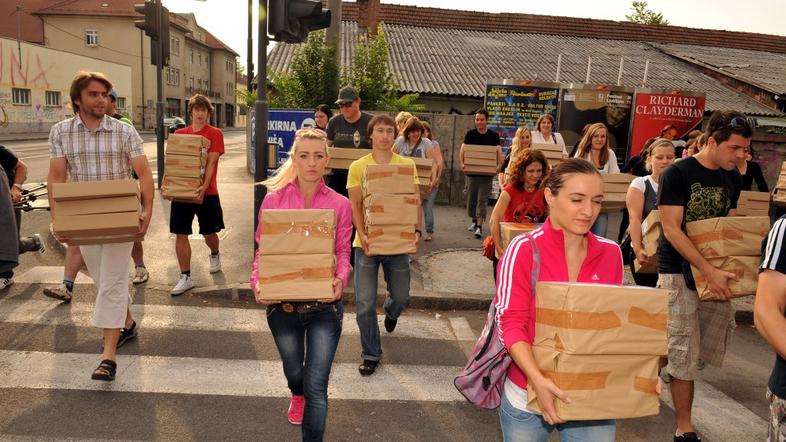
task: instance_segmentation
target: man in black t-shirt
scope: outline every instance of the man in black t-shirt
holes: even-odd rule
[[[340,90],[336,102],[339,106],[340,114],[333,116],[329,121],[326,128],[326,132],[329,146],[344,148],[355,148],[370,149],[371,145],[367,135],[367,127],[373,115],[360,111],[361,99],[357,90],[351,86],[346,86]],[[346,187],[348,171],[343,169],[333,169],[327,180],[327,185],[334,190],[347,198],[348,192]]]
[[[493,176],[467,174],[467,208],[468,216],[472,219],[468,230],[473,232],[476,238],[480,239],[482,235],[482,227],[486,214]],[[500,137],[497,133],[488,129],[488,113],[484,108],[475,112],[475,129],[469,130],[465,135],[460,151],[460,163],[462,171],[466,170],[464,155],[465,145],[484,145],[497,150],[497,168],[501,162],[502,158]]]
[[[676,442],[700,440],[694,431],[691,420],[694,384],[699,369],[706,364],[720,366],[724,358],[728,336],[734,326],[734,318],[728,283],[735,275],[712,266],[699,252],[685,233],[685,223],[734,214],[742,183],[736,166],[748,152],[753,131],[744,115],[731,111],[715,111],[709,121],[705,132],[708,137],[706,147],[698,154],[675,163],[662,173],[659,188],[658,201],[662,230],[658,248],[658,287],[669,290],[668,339],[668,362],[665,377],[671,380],[671,394],[675,409],[677,428],[674,438]],[[690,269],[691,264],[703,274],[716,301],[699,301]]]
[[[762,244],[762,260],[759,270],[759,276],[754,308],[754,322],[758,331],[776,352],[776,360],[768,384],[766,396],[769,403],[770,417],[768,424],[768,441],[781,441],[786,440],[786,255],[783,245],[783,240],[786,233],[786,215],[777,220]]]

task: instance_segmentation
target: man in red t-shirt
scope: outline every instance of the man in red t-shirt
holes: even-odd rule
[[[170,220],[170,232],[176,235],[176,252],[181,273],[179,281],[171,291],[171,295],[177,296],[194,287],[190,272],[191,249],[188,237],[191,233],[194,216],[199,220],[199,233],[204,236],[206,245],[210,248],[209,265],[210,273],[221,272],[218,232],[224,228],[223,215],[216,182],[219,157],[224,153],[224,142],[221,130],[208,124],[209,119],[214,111],[214,107],[207,97],[197,93],[189,100],[188,111],[191,117],[191,125],[176,131],[175,133],[200,135],[210,140],[210,145],[203,184],[200,188],[195,203],[190,203],[173,201],[171,205]],[[202,200],[201,204],[197,203],[198,200]]]

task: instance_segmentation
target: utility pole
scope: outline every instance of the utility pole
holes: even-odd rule
[[[257,81],[257,99],[255,103],[255,141],[255,151],[254,204],[254,232],[257,232],[259,209],[266,194],[266,188],[260,183],[267,178],[268,160],[268,136],[267,132],[268,114],[268,105],[266,91],[266,77],[267,67],[266,63],[268,42],[267,27],[267,13],[268,9],[266,0],[258,0],[258,12],[259,10],[257,64],[258,68]],[[255,251],[258,246],[255,241]]]
[[[164,173],[165,164],[164,159],[165,154],[164,149],[163,103],[163,76],[164,58],[169,56],[164,54],[164,38],[168,38],[168,31],[165,36],[161,31],[165,20],[164,14],[169,12],[162,7],[161,0],[153,0],[158,11],[157,16],[157,29],[159,29],[159,37],[157,41],[158,51],[158,56],[156,62],[157,88],[156,130],[157,136],[157,180],[158,188],[161,189]]]
[[[331,13],[331,21],[329,26],[326,31],[326,42],[329,47],[333,48],[335,57],[336,66],[341,67],[341,58],[340,47],[342,21],[341,0],[328,0],[327,5]],[[339,86],[335,84],[336,88]]]
[[[22,61],[21,37],[21,19],[20,15],[21,11],[21,6],[17,4],[16,9],[17,37],[18,53],[19,59],[20,69],[21,71]]]
[[[253,31],[252,27],[253,19],[252,20],[253,12],[253,0],[248,0],[248,20],[247,43],[247,91],[250,95],[252,91],[254,73],[253,52]]]

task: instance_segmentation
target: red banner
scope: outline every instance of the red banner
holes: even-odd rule
[[[639,154],[644,144],[649,138],[661,136],[662,131],[670,125],[677,131],[673,139],[680,139],[693,129],[700,128],[703,119],[705,107],[705,97],[703,93],[681,91],[655,90],[637,90],[634,99],[633,118],[629,148],[628,158]]]

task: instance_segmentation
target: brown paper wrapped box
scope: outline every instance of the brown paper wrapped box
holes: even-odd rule
[[[539,143],[532,143],[531,149],[541,151],[545,155],[549,154],[550,155],[558,154],[560,159],[562,158],[563,152],[563,147],[561,144]]]
[[[433,160],[421,158],[411,157],[411,159],[415,162],[419,183],[419,191],[421,199],[425,199],[430,196],[429,187],[430,189],[431,176],[433,164]]]
[[[416,181],[415,169],[413,164],[391,164],[379,165],[373,164],[367,166],[364,172],[363,178],[365,195],[374,194],[418,194],[416,184],[420,184]]]
[[[738,201],[736,214],[739,216],[768,216],[769,212],[770,198],[770,194],[767,192],[741,191]]]
[[[369,242],[369,253],[373,255],[389,255],[412,254],[416,253],[417,249],[415,245],[416,235],[414,223],[409,225],[395,225],[373,226],[367,227],[367,234]]]
[[[534,345],[563,353],[590,355],[645,355],[658,356],[667,354],[666,324],[668,307],[668,291],[646,287],[605,285],[598,284],[538,283],[537,289]]]
[[[781,165],[781,169],[778,180],[772,193],[772,204],[782,207],[786,207],[786,160]]]
[[[502,243],[502,248],[506,249],[512,240],[519,235],[536,229],[541,226],[541,224],[523,223],[501,222],[500,225]]]
[[[273,255],[322,254],[334,254],[336,220],[334,211],[327,209],[299,209],[295,210],[275,209],[263,209],[261,213],[261,237],[259,243],[260,254]]]
[[[711,258],[707,260],[712,266],[736,274],[737,280],[729,280],[729,288],[734,298],[749,295],[755,295],[758,282],[758,270],[761,260],[761,256],[730,256],[719,258]],[[704,275],[692,266],[692,270],[700,300],[711,300],[715,299],[711,293]]]
[[[534,346],[532,350],[537,364],[545,376],[554,381],[557,386],[568,394],[572,400],[570,404],[555,399],[556,410],[559,417],[565,421],[634,418],[659,415],[659,396],[656,392],[659,357],[648,355],[572,355]],[[529,384],[527,408],[541,414],[535,390]]]
[[[758,256],[761,252],[761,242],[768,232],[770,227],[769,222],[769,217],[721,217],[686,223],[687,235],[704,258],[709,258],[731,256]]]
[[[603,199],[601,207],[601,211],[605,213],[614,212],[618,212],[626,207],[626,193],[604,193]]]
[[[366,155],[371,153],[371,149],[364,149],[328,147],[328,154],[330,159],[326,168],[333,169],[348,169],[352,162]]]
[[[421,202],[419,196],[414,195],[369,194],[364,199],[365,222],[367,226],[388,225],[414,225],[418,223],[418,209]]]
[[[333,254],[293,255],[260,255],[258,257],[259,279],[259,289],[260,297],[265,300],[296,301],[313,301],[322,299],[333,298],[333,277],[335,269],[335,258]]]
[[[657,255],[657,249],[661,231],[660,219],[658,209],[651,211],[647,217],[642,223],[641,227],[642,233],[642,242],[644,247],[644,251],[647,256],[654,257]],[[637,273],[648,273],[652,274],[657,273],[657,263],[654,262],[643,267],[639,264],[638,260],[634,258],[634,268]]]
[[[204,153],[206,153],[210,146],[210,141],[206,138],[200,135],[186,134],[170,134],[167,140],[166,147],[166,154],[200,156]]]
[[[130,196],[125,196],[83,200],[55,201],[55,210],[56,216],[67,215],[86,215],[106,213],[133,212],[138,211],[140,204],[139,199],[137,195]]]
[[[136,234],[139,230],[139,212],[136,210],[129,212],[109,213],[105,213],[85,215],[55,215],[53,222],[53,230],[60,235],[70,238],[83,237],[93,237],[113,235],[131,235]]]
[[[139,192],[139,188],[136,180],[129,179],[129,180],[84,181],[79,182],[53,183],[50,186],[52,190],[52,197],[56,202],[115,197],[132,196],[136,196]]]
[[[167,154],[165,157],[165,174],[169,176],[175,176],[197,178],[201,177],[204,173],[207,158],[206,154],[198,156],[187,155]]]
[[[198,204],[201,204],[202,200],[194,200],[198,189],[202,184],[202,178],[194,178],[171,176],[165,174],[162,183],[161,194],[163,198],[171,201],[175,201]]]
[[[498,166],[497,161],[497,146],[468,145],[464,145],[464,162],[465,168],[464,173],[468,175],[496,175]]]

